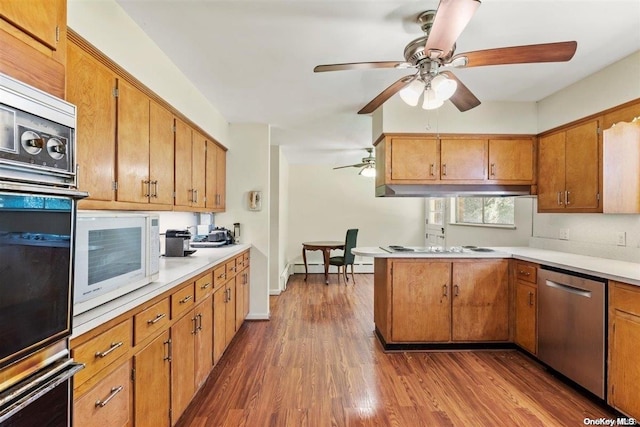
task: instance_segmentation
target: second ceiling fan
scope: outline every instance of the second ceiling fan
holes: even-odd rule
[[[360,110],[357,114],[370,114],[399,91],[404,101],[410,105],[416,105],[423,98],[423,108],[430,109],[439,107],[448,98],[462,113],[479,105],[481,101],[447,68],[464,68],[481,66],[568,61],[573,57],[577,48],[577,41],[570,41],[498,48],[455,54],[456,41],[473,16],[480,4],[480,0],[440,0],[437,11],[431,10],[421,13],[417,19],[425,35],[409,43],[404,50],[405,61],[383,61],[319,65],[314,68],[314,72],[384,68],[414,68],[418,70],[413,74],[402,77],[384,90]]]

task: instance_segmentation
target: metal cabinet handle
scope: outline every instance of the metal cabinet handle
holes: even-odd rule
[[[519,270],[519,274],[522,275],[526,276],[530,276],[530,272],[522,271],[524,270]]]
[[[197,315],[191,319],[193,323],[193,328],[191,332],[192,335],[194,335],[197,333],[198,329]]]
[[[95,403],[95,407],[103,408],[104,407],[120,392],[122,391],[124,387],[123,386],[120,386],[116,387],[112,387],[109,396],[105,399],[101,401],[102,400],[97,400]]]
[[[557,194],[557,204],[561,206],[562,204],[563,206],[562,197],[562,193],[560,190]]]
[[[216,278],[221,279],[225,278],[225,274],[227,273],[223,273],[221,274]]]
[[[123,345],[123,344],[122,340],[121,342],[115,342],[110,344],[110,348],[107,350],[103,352],[96,352],[95,355],[96,358],[103,358],[105,357]]]
[[[495,165],[493,162],[490,166],[490,174],[491,176],[495,176]]]
[[[164,355],[163,360],[171,362],[172,360],[172,340],[169,338],[168,340],[163,342],[163,344],[167,346],[167,352],[165,357]]]
[[[430,176],[434,176],[435,174],[435,164],[431,163],[433,164],[430,164]]]
[[[570,205],[570,191],[565,191],[565,205]]]
[[[186,303],[194,297],[191,295],[189,295],[183,298],[183,299],[179,301],[179,304],[184,304]]]
[[[454,285],[454,296],[458,296],[459,294],[459,287],[458,285]]]
[[[194,198],[193,202],[196,203],[198,203],[198,191],[199,190],[195,189],[193,191]]]
[[[446,164],[443,164],[442,167],[442,175],[445,176],[447,175],[447,168]]]
[[[533,298],[533,292],[530,291],[529,294],[529,305],[532,306],[534,305]]]
[[[231,301],[232,301],[232,296],[230,287],[228,290],[229,296],[228,300]]]
[[[207,283],[205,284],[200,287],[202,290],[207,289],[211,284],[209,283]]]
[[[153,192],[151,193],[151,197],[154,198],[158,198],[158,180],[153,180],[155,181],[151,181],[151,185],[153,185]]]
[[[157,323],[160,320],[165,317],[166,317],[166,314],[164,313],[160,313],[162,314],[157,314],[155,318],[147,321],[148,326],[149,325]]]
[[[150,181],[148,180],[143,180],[143,184],[146,185],[146,192],[144,195],[144,197],[150,197],[151,195]]]
[[[446,297],[448,296],[448,288],[447,284],[444,284],[443,287],[443,296]]]
[[[203,329],[202,324],[202,318],[203,318],[202,314],[197,314],[198,322],[197,330],[201,331]]]

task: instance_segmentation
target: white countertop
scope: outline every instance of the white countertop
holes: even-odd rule
[[[194,254],[186,257],[161,257],[160,262],[160,268],[158,280],[116,299],[73,317],[72,339],[132,309],[201,273],[221,262],[225,261],[250,248],[251,244],[239,244],[215,248],[198,248]]]
[[[378,247],[357,247],[351,250],[354,255],[377,258],[514,258],[559,268],[612,280],[615,280],[635,285],[640,286],[640,263],[628,262],[555,251],[526,247],[492,247],[496,252],[475,252],[467,251],[460,253],[432,253],[406,252],[390,253]]]

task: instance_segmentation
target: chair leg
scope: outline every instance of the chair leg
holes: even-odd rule
[[[352,263],[351,265],[351,274],[353,282],[354,286],[355,284],[354,270],[354,266]],[[346,265],[345,267],[345,273],[346,271]]]
[[[341,275],[340,271],[340,267],[339,265],[335,267],[337,267],[337,273],[338,283],[340,283],[340,275]]]
[[[347,270],[347,266],[346,263],[343,267],[344,278],[345,280],[345,284],[346,286],[348,281]]]

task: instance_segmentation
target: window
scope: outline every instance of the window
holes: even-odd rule
[[[511,197],[456,197],[456,223],[463,224],[494,225],[504,225],[511,226],[515,225],[514,217],[515,219],[514,206],[515,198]]]

